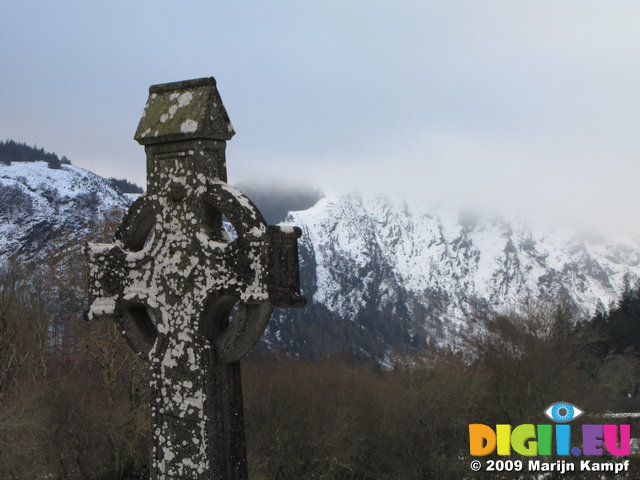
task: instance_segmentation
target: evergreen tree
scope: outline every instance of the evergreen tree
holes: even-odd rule
[[[52,169],[61,169],[62,167],[61,162],[57,157],[48,160],[48,167]]]
[[[640,358],[640,286],[631,286],[628,282],[619,300],[611,306],[608,312],[600,305],[595,314],[583,327],[597,333],[599,338],[592,346],[595,352],[601,357],[612,354],[632,353]]]
[[[112,177],[108,179],[112,187],[117,190],[121,193],[140,193],[140,194],[144,192],[143,188],[136,184],[125,179],[119,179]]]
[[[38,148],[36,144],[32,147],[24,143],[19,143],[12,140],[0,141],[0,163],[10,166],[12,162],[25,162],[46,161],[50,168],[61,168],[61,164],[69,164],[71,163],[67,157],[63,155],[62,160],[53,152],[47,152],[42,148]]]

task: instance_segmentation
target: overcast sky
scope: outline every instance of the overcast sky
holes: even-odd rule
[[[596,1],[385,1],[191,1],[79,2],[6,0],[1,5],[0,137],[27,142],[69,157],[73,163],[106,176],[126,177],[144,185],[145,172],[144,151],[132,138],[146,100],[148,85],[213,75],[237,133],[228,146],[227,157],[231,181],[271,181],[399,193],[433,202],[448,199],[491,207],[538,207],[538,212],[588,218],[600,224],[624,222],[638,228],[640,154],[640,1]]]

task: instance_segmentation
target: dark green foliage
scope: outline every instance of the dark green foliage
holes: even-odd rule
[[[108,180],[112,187],[117,190],[121,193],[137,193],[141,194],[144,192],[143,188],[136,184],[125,179],[118,179],[111,176]]]
[[[616,304],[612,304],[608,312],[600,306],[593,318],[584,324],[583,328],[598,332],[599,336],[592,346],[601,357],[612,354],[628,353],[640,358],[640,285],[632,286],[627,284],[621,297]]]
[[[627,351],[632,351],[635,355],[640,355],[640,288],[635,288],[627,287],[624,292],[616,307],[611,310],[605,320],[604,325],[605,329],[611,340],[611,349],[616,353],[621,353]]]
[[[55,158],[53,159],[51,159],[48,163],[48,168],[55,169],[61,169],[62,167],[61,161],[59,159]]]
[[[62,164],[70,164],[69,159],[64,155],[61,160],[55,153],[47,152],[43,149],[36,146],[31,147],[24,143],[19,143],[12,140],[0,141],[0,162],[9,165],[13,162],[24,162],[45,161],[49,163],[49,168],[56,169],[62,168]]]
[[[592,318],[580,325],[579,331],[593,332],[594,336],[588,347],[598,361],[596,365],[600,365],[599,376],[601,383],[616,392],[615,398],[622,409],[629,411],[637,409],[640,402],[640,286],[631,286],[628,282],[622,295],[616,304],[611,305],[608,312],[601,306]]]

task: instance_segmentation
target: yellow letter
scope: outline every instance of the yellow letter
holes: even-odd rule
[[[497,443],[497,455],[510,455],[511,451],[510,438],[511,429],[511,425],[505,424],[496,425]]]

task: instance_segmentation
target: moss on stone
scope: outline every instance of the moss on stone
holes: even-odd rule
[[[170,135],[183,135],[182,127],[183,123],[189,120],[195,121],[200,129],[205,120],[205,115],[209,96],[203,87],[193,90],[170,92],[151,95],[148,100],[144,115],[140,122],[136,136],[137,140]],[[181,106],[179,102],[180,95],[190,93],[192,97],[188,104]]]

